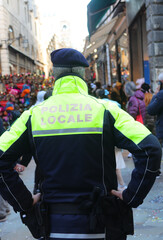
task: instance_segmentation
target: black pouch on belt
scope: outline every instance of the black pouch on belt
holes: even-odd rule
[[[41,202],[38,202],[30,209],[24,212],[20,212],[20,216],[23,223],[27,226],[33,237],[37,239],[41,237],[44,237],[45,240],[49,233],[48,226],[49,226],[48,221],[48,213],[47,208],[45,204]]]
[[[133,215],[132,208],[128,206],[125,202],[115,196],[110,195],[103,198],[103,205],[102,203],[103,208],[104,220],[106,228],[107,235],[114,236],[132,235],[134,234],[134,230]],[[112,239],[111,236],[110,239]]]

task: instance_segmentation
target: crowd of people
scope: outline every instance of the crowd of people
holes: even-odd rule
[[[28,73],[26,74],[13,74],[2,76],[0,76],[0,84],[1,88],[0,97],[0,116],[3,122],[3,124],[5,128],[6,129],[11,126],[14,121],[26,110],[30,108],[35,103],[37,99],[37,95],[38,91],[51,89],[54,84],[54,77],[52,76],[46,80],[44,75],[39,75]]]
[[[31,107],[37,100],[37,95],[38,91],[45,90],[43,91],[51,90],[54,86],[54,78],[52,75],[49,79],[45,79],[45,75],[39,75],[28,73],[19,75],[19,74],[0,76],[0,83],[1,87],[0,98],[0,116],[3,122],[5,129],[11,125],[20,114]],[[153,93],[149,84],[145,83],[144,78],[136,80],[136,84],[132,81],[128,81],[123,84],[118,81],[111,86],[109,85],[103,87],[101,83],[97,81],[88,85],[89,94],[95,97],[108,99],[117,102],[121,108],[129,113],[135,120],[139,112],[139,106],[140,108],[143,120],[143,124],[153,133],[155,134],[156,114],[150,113],[151,111],[148,113],[147,109],[152,99],[152,97],[158,93],[158,88],[155,93]],[[158,83],[162,90],[163,80],[163,73],[161,73],[158,80]]]
[[[10,128],[15,121],[23,112],[31,107],[36,105],[42,102],[47,97],[51,95],[51,90],[54,84],[54,80],[53,76],[47,79],[43,75],[39,75],[27,73],[28,74],[23,74],[19,75],[19,74],[0,76],[1,91],[0,94],[0,135]],[[27,154],[17,159],[17,163],[12,166],[18,173],[22,172],[29,163],[32,157],[32,154]],[[9,204],[3,199],[0,194],[0,222],[5,221],[7,216],[10,212]],[[37,175],[38,170],[36,169],[35,179],[37,179],[38,173]]]
[[[162,106],[163,98],[163,92],[159,92],[163,89],[163,73],[160,73],[157,80],[158,86],[155,92],[153,92],[150,85],[146,83],[144,78],[137,79],[136,84],[132,81],[127,81],[123,83],[119,82],[118,81],[111,86],[109,85],[103,87],[99,81],[92,83],[88,84],[89,88],[89,93],[93,96],[104,100],[111,101],[115,101],[123,110],[128,112],[134,119],[140,122],[146,126],[151,132],[153,134],[159,139],[161,146],[163,146],[163,110]],[[123,189],[126,188],[124,181],[121,174],[121,169],[125,167],[125,164],[122,153],[123,150],[116,148],[115,151],[116,160],[117,168],[117,176],[119,189]],[[135,161],[134,156],[130,152],[127,157],[133,157],[133,161]],[[158,177],[161,173],[160,170]]]
[[[156,127],[158,124],[157,115],[159,115],[159,113],[151,110],[151,102],[161,94],[161,92],[158,96],[158,92],[163,89],[163,73],[160,73],[160,74],[157,81],[158,85],[158,86],[155,92],[153,92],[150,85],[146,83],[145,82],[144,78],[137,79],[136,84],[132,81],[127,81],[124,83],[118,82],[118,81],[111,86],[110,85],[104,86],[101,85],[101,82],[95,82],[88,85],[89,87],[89,94],[95,97],[105,99],[111,100],[117,102],[121,108],[129,113],[134,119],[139,121],[144,124],[147,128],[161,140],[163,136],[157,131],[156,132]],[[138,119],[140,114],[141,112],[142,120]],[[161,102],[160,98],[158,106],[160,106]],[[163,129],[163,126],[162,126],[160,130]]]

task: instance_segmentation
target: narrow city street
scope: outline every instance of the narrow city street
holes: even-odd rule
[[[22,155],[21,164],[27,167],[24,172],[19,164],[14,168],[17,172],[21,171],[20,176],[29,190],[33,193],[34,178],[37,186],[40,179],[40,171],[34,176],[36,165],[30,154],[36,154],[46,177],[46,190],[44,198],[49,204],[50,219],[51,239],[64,239],[66,233],[67,240],[78,240],[104,237],[103,228],[98,221],[98,228],[94,231],[96,219],[93,215],[98,215],[101,189],[102,184],[106,193],[104,184],[116,188],[116,175],[118,180],[118,189],[125,189],[129,182],[131,191],[125,191],[123,195],[124,200],[135,207],[144,199],[143,204],[133,210],[134,220],[134,235],[127,236],[127,240],[163,240],[163,155],[161,162],[161,173],[157,178],[152,188],[153,176],[159,168],[160,160],[160,147],[157,138],[163,148],[163,0],[37,0],[0,0],[0,185],[0,240],[34,240],[33,236],[21,220],[20,214],[15,212],[10,205],[10,212],[4,199],[10,202],[12,195],[14,209],[30,208],[32,200],[28,191],[24,190],[18,176],[11,171],[13,161]],[[119,210],[121,217],[120,225],[128,227],[125,221],[128,217],[125,210],[123,215],[120,206],[115,207],[109,204],[109,212],[112,208],[116,222]],[[134,163],[127,150],[116,149],[116,145],[137,154],[138,163],[134,172]],[[79,197],[83,203],[79,206],[70,203]],[[111,192],[122,199],[121,192]],[[112,214],[110,223],[116,228]],[[113,173],[113,163],[116,163],[116,174]],[[90,200],[84,195],[90,191]],[[38,201],[38,194],[34,197],[34,203]],[[152,189],[145,199],[147,189]],[[30,220],[32,226],[37,227],[33,224],[33,215]],[[24,206],[20,206],[19,202],[23,201]],[[105,157],[109,162],[109,167],[105,161]],[[93,235],[86,235],[89,231]],[[112,238],[116,238],[114,231]],[[46,212],[41,209],[39,213]],[[61,204],[64,197],[64,205]],[[58,212],[63,216],[58,216]]]
[[[134,214],[135,232],[134,236],[128,236],[128,240],[163,240],[163,184],[162,186],[163,180],[162,174],[156,181],[151,191],[145,200],[143,204],[136,209],[134,209]],[[32,240],[34,239],[31,235],[27,228],[22,224],[20,219],[19,214],[17,214],[11,209],[11,213],[8,217],[6,222],[0,224],[0,240]],[[28,188],[32,191],[33,187],[33,180],[34,172],[35,165],[33,159],[25,171],[21,176]],[[127,184],[129,181],[133,167],[133,163],[132,158],[127,158],[128,152],[123,150],[123,155],[125,159],[126,168],[122,170],[122,174],[124,179]],[[163,160],[162,162],[162,170],[163,168]]]

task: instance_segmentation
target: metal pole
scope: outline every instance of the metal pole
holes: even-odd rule
[[[110,67],[110,60],[109,49],[109,45],[110,44],[106,43],[106,52],[107,64],[107,68],[108,80],[108,84],[111,85],[111,80]]]

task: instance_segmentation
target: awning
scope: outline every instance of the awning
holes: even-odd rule
[[[107,24],[101,26],[91,37],[90,40],[88,38],[87,40],[83,55],[84,54],[85,58],[86,57],[90,54],[93,53],[94,49],[96,49],[103,45],[104,45],[107,40],[108,35],[110,32],[114,27],[117,22],[121,19],[122,15],[119,15],[109,21],[111,22],[105,23]]]
[[[109,33],[112,29],[118,18],[118,16],[112,19],[111,20],[111,21],[106,24],[101,26],[91,37],[90,40],[91,42],[95,41],[99,38],[103,36],[105,36],[109,34]]]
[[[111,5],[115,3],[117,1],[115,0],[91,0],[89,4],[87,6],[87,22],[89,35],[93,35],[92,34],[96,29],[97,24],[98,24]]]
[[[104,37],[99,38],[96,42],[93,42],[88,45],[90,46],[86,48],[83,54],[84,54],[85,58],[86,57],[90,54],[93,53],[94,49],[100,48],[99,47],[104,45],[107,39],[107,36],[106,36]]]

